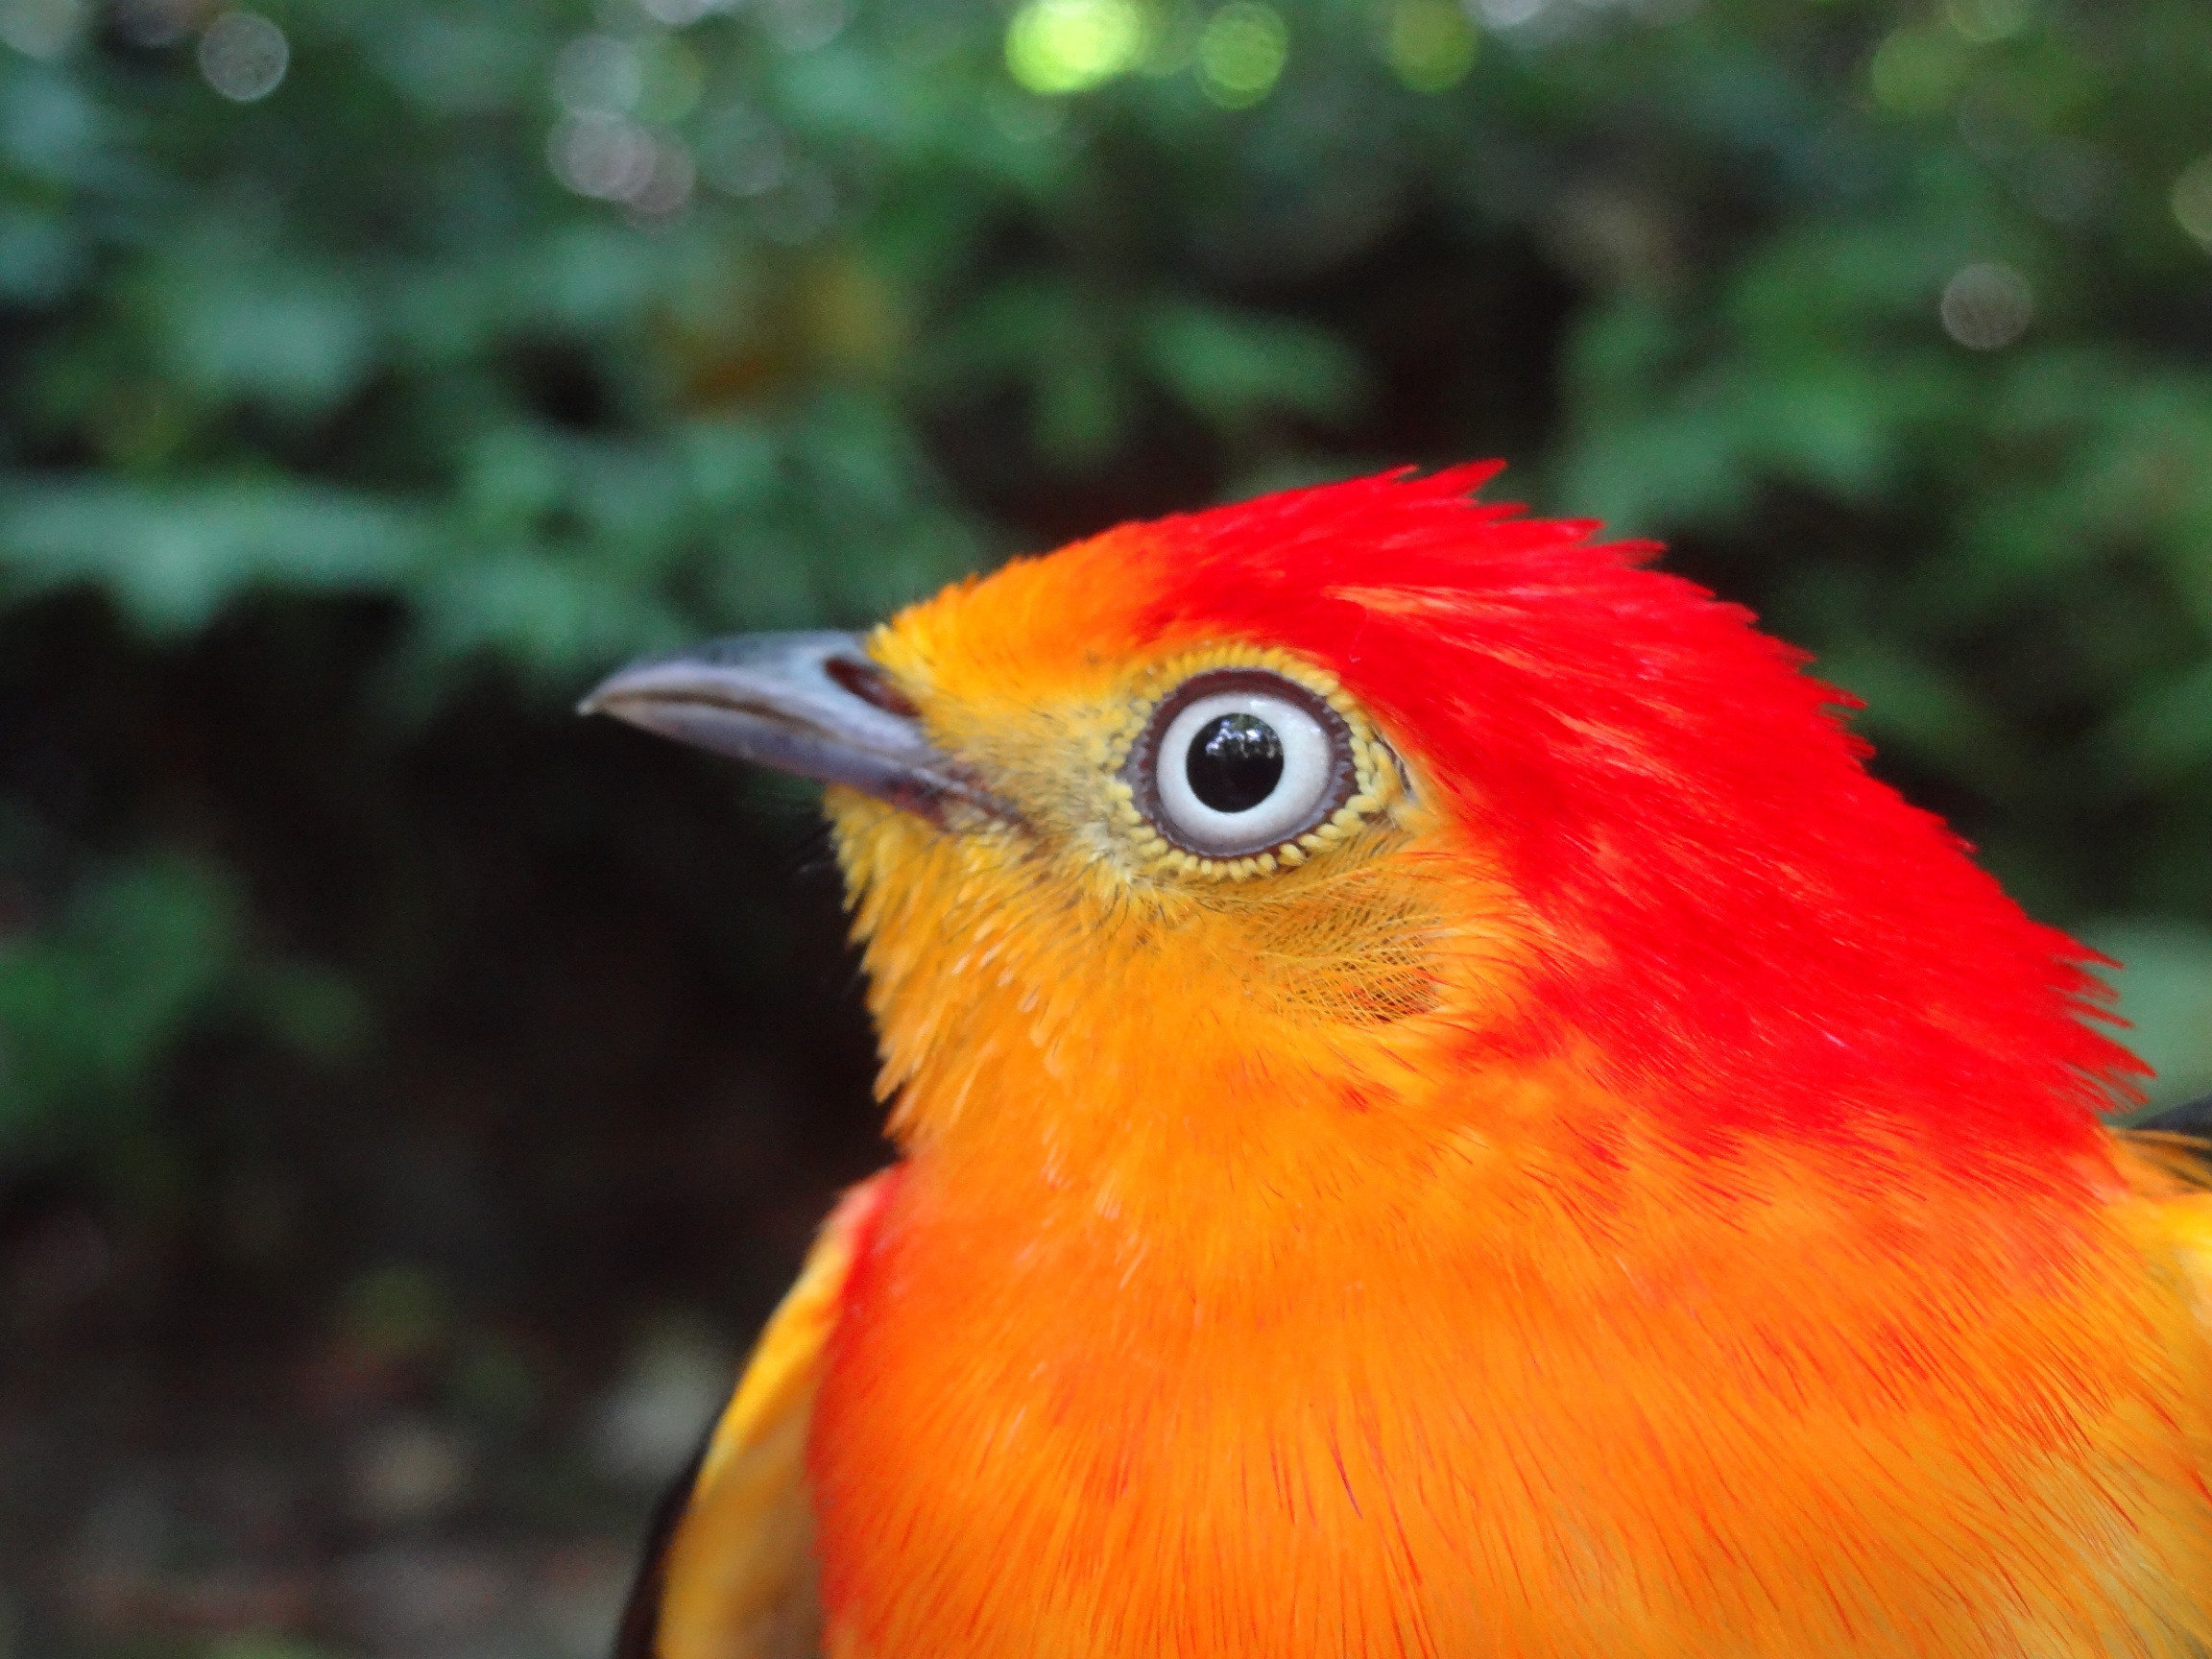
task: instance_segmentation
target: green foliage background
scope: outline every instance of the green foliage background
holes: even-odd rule
[[[1504,493],[1673,541],[1681,566],[1749,603],[1857,694],[1891,777],[1956,821],[2030,906],[2132,962],[2127,995],[2167,1095],[2212,1085],[2212,33],[2200,0],[1494,0],[1464,17],[1439,0],[1041,0],[1013,23],[1027,90],[1009,69],[1010,12],[981,0],[261,0],[289,57],[266,88],[268,31],[184,0],[0,0],[0,1158],[13,1170],[88,1167],[188,1208],[195,1140],[317,1109],[374,1121],[401,1051],[435,1078],[466,873],[649,857],[608,825],[654,806],[640,778],[691,763],[566,723],[567,702],[622,656],[715,631],[865,621],[967,569],[1126,517],[1388,464],[1505,455]],[[775,975],[790,946],[765,911],[638,878],[619,894],[713,930],[734,997]],[[739,858],[787,857],[793,815],[771,789],[768,832],[729,808],[765,786],[698,770],[679,804]],[[515,911],[554,929],[575,896],[548,878]],[[859,1042],[850,1013],[758,1043]],[[444,766],[479,780],[466,815],[421,777]],[[469,980],[529,971],[478,949]]]

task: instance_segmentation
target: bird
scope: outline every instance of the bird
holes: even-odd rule
[[[660,1521],[618,1640],[623,1659],[1568,1659],[2174,1656],[2212,1652],[2212,1101],[2123,1130],[2147,1073],[2123,1046],[2094,953],[2027,916],[1948,829],[1871,773],[1845,697],[1743,611],[1657,565],[1658,547],[1488,499],[1489,462],[1334,482],[1121,527],[955,584],[868,632],[740,637],[617,671],[582,707],[726,756],[821,780],[878,1042],[893,1164],[842,1197]]]

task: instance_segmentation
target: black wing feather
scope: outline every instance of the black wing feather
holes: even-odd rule
[[[2212,1093],[2128,1125],[2133,1131],[2198,1137],[2212,1140]]]
[[[656,1503],[646,1529],[640,1560],[619,1620],[611,1659],[659,1659],[659,1623],[669,1550],[679,1524],[687,1508],[711,1435],[711,1425],[687,1462]]]

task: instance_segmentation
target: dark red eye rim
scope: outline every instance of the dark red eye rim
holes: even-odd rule
[[[1253,855],[1287,844],[1330,819],[1358,792],[1358,781],[1351,729],[1335,709],[1310,689],[1283,676],[1262,669],[1228,668],[1201,672],[1181,684],[1157,706],[1130,750],[1120,774],[1132,788],[1137,806],[1154,830],[1179,850],[1212,860]],[[1184,835],[1162,808],[1157,781],[1158,752],[1162,736],[1184,709],[1206,698],[1235,691],[1261,692],[1297,706],[1311,716],[1329,736],[1332,757],[1331,785],[1299,828],[1246,849],[1226,852],[1198,845]]]

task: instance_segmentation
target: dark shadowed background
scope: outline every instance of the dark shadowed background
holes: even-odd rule
[[[2212,1086],[2212,13],[2193,0],[0,0],[0,1655],[585,1657],[604,1644],[631,1539],[835,1190],[881,1158],[855,975],[807,794],[566,712],[621,658],[721,630],[864,623],[952,576],[1117,520],[1387,465],[1503,455],[1500,494],[1670,539],[1676,565],[1755,608],[1861,698],[1885,775],[1957,823],[2030,908],[2126,959],[2125,998],[2165,1096]]]

